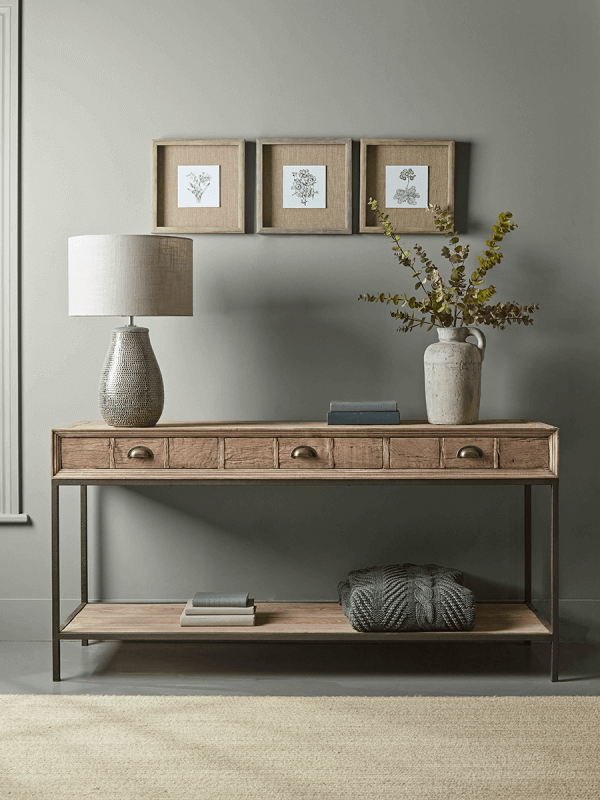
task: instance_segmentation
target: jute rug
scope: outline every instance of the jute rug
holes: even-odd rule
[[[105,799],[110,800],[289,800],[331,798],[350,800],[495,800],[597,800],[600,796],[600,697],[422,697],[400,698],[339,697],[266,697],[30,696],[0,696],[0,797],[4,800]]]

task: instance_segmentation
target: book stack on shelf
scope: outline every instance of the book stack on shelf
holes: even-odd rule
[[[251,626],[255,624],[255,609],[254,600],[249,598],[249,593],[222,593],[198,592],[188,602],[180,618],[180,625],[186,627]]]
[[[396,401],[331,401],[327,419],[328,425],[383,425],[400,424],[400,415]]]

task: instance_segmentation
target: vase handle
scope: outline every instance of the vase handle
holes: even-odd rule
[[[469,327],[467,336],[471,336],[475,337],[477,341],[477,345],[476,345],[480,352],[481,356],[481,361],[485,360],[484,359],[486,346],[486,339],[484,334],[478,329],[474,327]]]

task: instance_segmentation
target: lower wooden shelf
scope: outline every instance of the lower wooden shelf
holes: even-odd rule
[[[142,639],[152,640],[171,639],[194,641],[377,641],[420,641],[431,640],[466,641],[497,640],[551,640],[550,632],[531,609],[523,603],[483,603],[477,605],[477,624],[471,632],[383,632],[363,633],[353,630],[338,603],[257,603],[255,627],[216,627],[192,629],[181,627],[178,620],[185,604],[128,604],[94,603],[84,605],[64,626],[60,634],[60,639],[93,639],[97,640]]]

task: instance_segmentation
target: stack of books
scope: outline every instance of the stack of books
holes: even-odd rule
[[[331,401],[327,419],[329,425],[377,425],[400,424],[400,415],[396,401]]]
[[[193,598],[189,600],[180,618],[180,625],[185,627],[236,626],[250,626],[255,624],[255,609],[254,600],[249,598],[249,593],[222,593],[200,592],[195,594]]]

